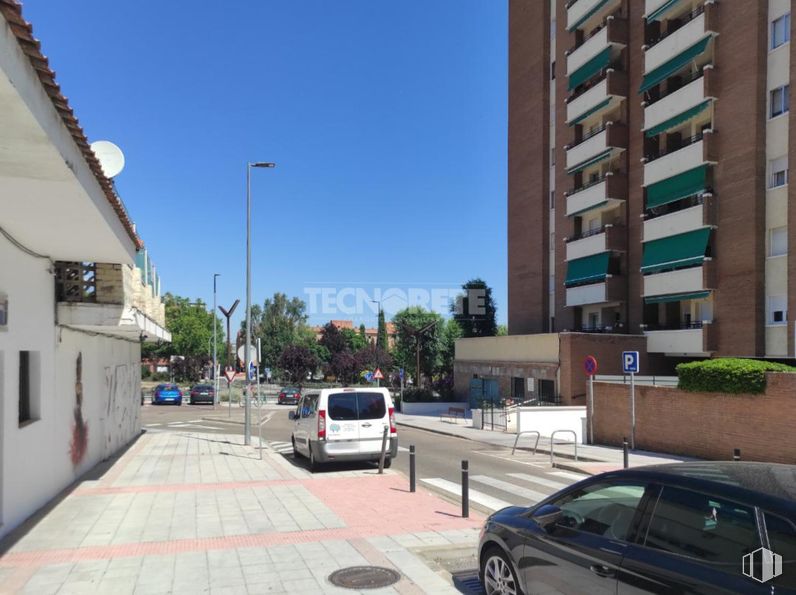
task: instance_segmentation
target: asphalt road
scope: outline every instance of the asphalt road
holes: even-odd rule
[[[433,490],[448,499],[459,502],[461,494],[461,461],[469,460],[470,496],[471,507],[487,513],[507,505],[530,505],[586,476],[552,469],[546,455],[533,455],[527,451],[519,451],[513,457],[508,449],[399,425],[399,454],[392,467],[409,476],[409,460],[408,447],[413,444],[416,449],[417,486]],[[143,407],[143,426],[148,431],[200,432],[243,435],[243,409],[234,403],[230,417],[227,404],[218,407],[184,404],[180,407],[172,406],[153,406],[148,403]],[[291,434],[292,424],[287,415],[294,407],[266,404],[259,410],[262,427],[263,440],[272,448],[292,460]],[[339,463],[327,466],[323,472],[332,473],[373,464],[369,463]],[[258,440],[257,426],[258,410],[252,407],[253,420],[252,433],[254,443]],[[303,460],[294,463],[304,464]]]

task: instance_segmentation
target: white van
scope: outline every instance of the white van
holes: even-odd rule
[[[376,461],[380,459],[384,429],[388,428],[385,467],[389,467],[398,450],[398,441],[393,404],[389,391],[385,388],[334,388],[305,393],[300,400],[296,410],[289,414],[294,423],[292,442],[295,455],[309,457],[311,470],[315,470],[322,463],[334,461]]]

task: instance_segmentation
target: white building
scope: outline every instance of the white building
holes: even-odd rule
[[[6,534],[98,462],[119,451],[140,433],[140,342],[170,339],[159,294],[159,283],[136,231],[110,181],[106,179],[24,19],[16,1],[0,1],[0,536]]]

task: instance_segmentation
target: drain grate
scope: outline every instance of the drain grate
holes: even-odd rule
[[[388,568],[372,566],[356,566],[338,570],[329,575],[328,580],[335,586],[351,589],[372,589],[386,587],[391,585],[399,581],[401,577],[399,573],[394,570]]]

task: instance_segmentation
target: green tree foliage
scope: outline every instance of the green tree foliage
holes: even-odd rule
[[[764,393],[766,386],[766,372],[796,372],[796,368],[783,364],[757,360],[734,358],[719,358],[707,360],[678,364],[676,370],[679,378],[677,387],[683,390],[695,392],[718,392],[735,394],[742,393]]]
[[[499,324],[497,328],[497,336],[507,336],[508,334],[508,329],[507,325],[503,324]]]
[[[395,361],[399,366],[412,371],[416,386],[422,383],[422,377],[431,378],[437,370],[440,347],[440,337],[445,320],[439,314],[424,309],[418,306],[411,306],[397,313],[393,318],[393,322],[396,326],[396,340],[393,354]],[[417,370],[416,357],[416,348],[419,344],[420,350],[420,371]]]
[[[385,351],[389,351],[389,341],[386,323],[385,318],[384,311],[380,309],[378,317],[377,342],[376,343],[378,347]]]
[[[346,341],[347,348],[352,352],[356,352],[366,347],[368,343],[366,336],[351,329],[343,328],[341,332]]]
[[[477,337],[496,336],[498,331],[496,319],[497,309],[492,294],[492,290],[480,277],[467,281],[462,287],[463,291],[451,306],[451,312],[461,328],[463,337]]]
[[[348,339],[337,326],[330,322],[322,327],[321,333],[320,344],[327,349],[331,357],[346,350],[350,351],[350,347]]]
[[[376,345],[368,345],[355,353],[354,358],[356,366],[356,371],[360,373],[366,370],[373,371],[379,367],[386,377],[393,364],[393,358],[385,351]]]
[[[367,337],[367,333],[366,329],[365,324],[360,324],[358,331],[358,333],[363,342],[363,345],[367,345],[368,341]]]
[[[455,341],[462,337],[462,330],[458,323],[454,319],[450,319],[445,322],[440,339],[439,362],[439,373],[445,375],[452,375],[454,366],[455,354]]]
[[[279,368],[284,371],[290,382],[300,386],[303,383],[307,376],[313,374],[319,365],[319,361],[315,354],[306,346],[292,344],[285,347],[279,358],[277,363]]]
[[[270,298],[266,299],[262,307],[253,304],[251,313],[252,327],[252,340],[255,345],[258,337],[261,341],[262,359],[261,366],[274,368],[279,367],[279,360],[287,345],[300,344],[306,345],[309,330],[307,323],[306,304],[297,297],[289,298],[283,293],[277,292]],[[241,327],[245,332],[245,319],[241,322]]]

